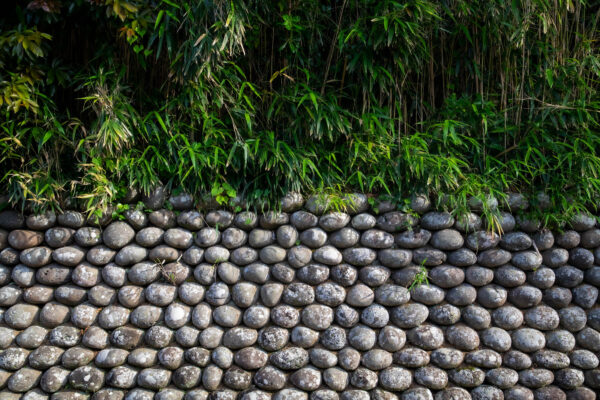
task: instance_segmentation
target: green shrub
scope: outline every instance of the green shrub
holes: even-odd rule
[[[8,194],[12,203],[37,209],[60,207],[67,196],[78,196],[89,211],[122,199],[129,186],[146,191],[159,183],[193,193],[213,193],[223,203],[236,196],[269,206],[286,191],[338,193],[353,191],[384,194],[400,199],[416,192],[449,195],[443,199],[451,209],[466,211],[468,197],[501,197],[505,191],[547,192],[554,206],[541,215],[549,223],[559,223],[574,212],[595,206],[600,193],[599,77],[600,69],[598,20],[600,12],[599,2],[487,1],[442,0],[288,1],[82,0],[36,0],[8,5],[0,17],[0,179],[1,191]]]

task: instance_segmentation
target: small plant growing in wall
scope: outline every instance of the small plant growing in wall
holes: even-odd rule
[[[176,285],[176,278],[175,273],[171,271],[167,271],[165,267],[165,261],[163,258],[162,260],[156,259],[155,261],[154,259],[155,265],[155,266],[159,268],[160,271],[163,278],[173,285]]]
[[[411,284],[408,289],[410,291],[419,287],[424,284],[429,285],[428,278],[428,271],[424,264],[427,260],[424,260],[419,267],[419,270],[415,275]]]
[[[121,221],[126,220],[125,213],[130,207],[129,205],[125,204],[118,203],[111,216],[113,220],[119,220]]]
[[[236,197],[237,193],[235,189],[227,182],[221,183],[215,182],[211,189],[211,194],[215,199],[218,204],[223,206],[229,204],[232,199]]]

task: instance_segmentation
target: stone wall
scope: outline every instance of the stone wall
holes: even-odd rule
[[[501,213],[502,237],[482,229],[482,220],[476,213],[457,221],[448,213],[430,211],[426,198],[412,204],[417,214],[404,214],[383,203],[371,212],[364,196],[356,196],[351,213],[323,213],[317,202],[292,195],[283,200],[283,212],[260,215],[249,212],[210,211],[205,214],[190,210],[190,197],[172,197],[170,207],[146,212],[133,209],[90,225],[79,211],[25,217],[13,211],[0,212],[0,400],[9,399],[173,399],[315,400],[420,399],[594,399],[600,387],[600,309],[597,304],[600,276],[600,230],[594,217],[580,216],[561,234],[539,229],[537,221],[515,218],[507,212]],[[519,196],[511,197],[513,208],[524,206]],[[157,209],[163,203],[146,200],[146,206]]]

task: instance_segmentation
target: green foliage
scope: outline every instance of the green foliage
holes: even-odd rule
[[[332,210],[347,207],[347,191],[384,194],[402,206],[401,199],[415,192],[436,195],[439,205],[463,214],[468,210],[471,196],[480,200],[490,229],[500,229],[487,199],[494,198],[502,202],[506,191],[520,191],[530,195],[535,206],[535,194],[542,190],[550,196],[552,207],[543,212],[532,208],[548,224],[558,224],[576,212],[595,206],[600,193],[599,79],[600,75],[599,34],[600,3],[586,2],[425,0],[378,0],[327,2],[300,0],[296,2],[149,0],[36,0],[8,5],[0,17],[0,186],[14,204],[38,209],[63,207],[68,196],[74,196],[90,211],[120,202],[130,186],[146,192],[159,183],[197,195],[210,194],[223,206],[239,207],[239,198],[254,205],[271,207],[282,194],[289,191],[320,193]]]
[[[423,262],[419,267],[418,271],[415,275],[408,289],[410,291],[419,287],[424,284],[429,285],[428,276],[428,271]]]

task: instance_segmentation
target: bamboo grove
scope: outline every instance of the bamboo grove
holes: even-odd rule
[[[65,198],[76,196],[89,211],[120,200],[131,186],[146,191],[158,184],[192,193],[212,193],[224,204],[239,195],[253,204],[270,204],[283,193],[293,191],[335,194],[358,191],[402,199],[417,191],[440,195],[452,209],[463,209],[469,197],[500,198],[509,190],[533,195],[541,191],[549,195],[555,217],[596,205],[600,194],[600,67],[599,38],[600,2],[568,0],[406,0],[297,0],[277,1],[205,0],[37,0],[3,2],[0,17],[0,193],[8,195],[13,204],[39,209],[64,207]]]

